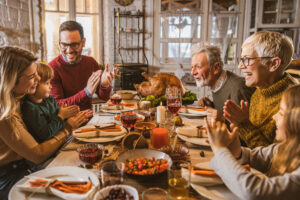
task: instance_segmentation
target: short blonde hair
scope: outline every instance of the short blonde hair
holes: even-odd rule
[[[291,39],[287,36],[283,34],[276,32],[264,31],[260,31],[262,32],[257,32],[249,37],[245,40],[242,46],[242,48],[252,48],[255,50],[259,57],[278,57],[282,60],[281,61],[280,69],[283,70],[289,65],[292,60],[293,53],[294,51],[294,47]]]
[[[196,54],[204,52],[206,54],[207,60],[210,66],[211,66],[218,61],[222,69],[223,65],[223,61],[221,57],[221,51],[219,47],[217,46],[215,46],[203,44],[198,43],[200,44],[197,44],[193,45],[191,51],[192,57]]]
[[[40,78],[40,82],[45,82],[52,79],[54,74],[52,69],[49,65],[42,63],[37,63],[37,72],[41,79]]]

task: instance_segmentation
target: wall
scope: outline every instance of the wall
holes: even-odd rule
[[[40,45],[39,22],[39,17],[38,13],[39,9],[39,5],[40,0],[0,0],[0,46],[6,46],[8,45],[21,47],[30,50],[38,56],[41,57],[40,50],[41,50]]]

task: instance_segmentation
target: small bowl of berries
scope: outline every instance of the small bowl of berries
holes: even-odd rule
[[[79,159],[84,162],[86,163],[93,164],[101,160],[103,155],[104,147],[103,145],[99,144],[86,144],[82,146],[81,145],[78,149],[77,147],[77,151],[79,155]]]

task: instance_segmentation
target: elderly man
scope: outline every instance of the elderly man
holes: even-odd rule
[[[288,66],[292,59],[293,51],[293,45],[291,40],[285,35],[275,32],[262,31],[264,32],[258,32],[247,38],[242,45],[242,50],[239,67],[245,75],[245,79],[247,87],[257,87],[251,98],[249,107],[247,102],[242,101],[239,106],[235,103],[229,100],[224,104],[224,117],[232,123],[238,125],[240,138],[246,143],[248,147],[253,148],[259,146],[266,146],[274,142],[275,134],[275,123],[272,116],[278,112],[282,94],[285,89],[291,85],[296,84],[296,80],[292,78],[289,74],[284,73],[285,68]]]
[[[221,52],[219,47],[215,46],[203,46],[197,45],[193,46],[192,53],[192,69],[191,73],[194,77],[197,82],[197,86],[208,86],[212,91],[213,98],[213,102],[206,97],[201,98],[198,103],[201,106],[205,106],[214,107],[215,109],[207,108],[208,117],[223,121],[224,119],[222,116],[224,103],[229,99],[236,103],[240,103],[240,100],[249,101],[254,89],[246,87],[244,79],[229,71],[223,70],[223,62],[221,58]]]
[[[99,65],[92,57],[81,55],[83,47],[85,46],[86,38],[84,38],[83,28],[80,24],[74,21],[67,21],[62,23],[59,29],[60,48],[61,54],[48,64],[54,69],[54,77],[51,81],[52,88],[51,95],[56,99],[58,104],[65,103],[63,104],[71,105],[75,104],[79,106],[81,110],[91,108],[91,102],[93,94],[96,93],[102,100],[108,100],[111,92],[111,83],[118,69],[114,69],[114,72],[108,72],[108,65],[106,65],[104,71],[100,70]]]

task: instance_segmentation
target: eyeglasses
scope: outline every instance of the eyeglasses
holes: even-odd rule
[[[243,62],[241,63],[245,66],[249,66],[250,64],[250,60],[259,59],[257,58],[262,59],[270,59],[274,57],[252,57],[254,58],[248,57],[244,57],[242,58],[237,58],[238,63]]]
[[[59,42],[60,46],[60,48],[64,50],[68,48],[69,47],[76,50],[77,49],[79,48],[82,42],[82,40],[79,42],[69,43]]]

